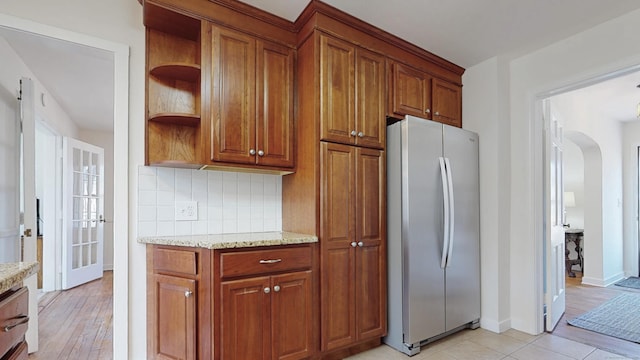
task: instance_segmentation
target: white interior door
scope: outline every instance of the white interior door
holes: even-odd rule
[[[33,262],[37,260],[36,239],[36,226],[37,218],[36,214],[35,149],[35,109],[33,80],[23,77],[20,81],[20,115],[22,136],[21,140],[22,144],[21,155],[22,160],[21,169],[21,210],[22,214],[21,229],[23,237],[23,244],[22,261]],[[24,284],[29,288],[29,325],[26,335],[29,354],[38,350],[38,300],[37,277],[34,275],[24,280]]]
[[[62,267],[62,289],[68,289],[95,279],[102,277],[103,271],[104,177],[104,149],[74,139],[65,137],[63,143],[63,151],[65,155],[63,159],[63,221],[64,225]]]
[[[550,103],[548,99],[543,102],[543,112],[545,128],[545,163],[546,172],[545,177],[546,217],[545,246],[546,277],[545,290],[546,318],[546,331],[552,331],[565,311],[565,242],[563,222],[564,218],[563,183],[563,131],[562,124],[550,115]]]

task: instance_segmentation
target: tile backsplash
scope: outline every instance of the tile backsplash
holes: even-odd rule
[[[282,180],[280,175],[253,174],[224,171],[211,171],[138,166],[138,236],[161,236],[281,231],[282,227]],[[197,201],[197,220],[176,220],[176,202]]]

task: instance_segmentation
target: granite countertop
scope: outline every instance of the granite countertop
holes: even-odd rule
[[[0,294],[1,294],[10,289],[21,282],[26,278],[36,273],[39,268],[39,264],[36,262],[15,262],[13,263],[0,263]]]
[[[318,236],[288,232],[257,232],[255,233],[213,234],[205,235],[169,236],[150,236],[137,238],[139,243],[162,245],[167,245],[191,247],[197,247],[211,249],[222,249],[252,247],[309,243],[318,242]]]

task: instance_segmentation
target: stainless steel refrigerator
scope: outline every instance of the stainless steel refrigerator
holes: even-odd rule
[[[387,127],[388,275],[388,335],[383,342],[411,356],[420,352],[420,346],[466,327],[475,328],[479,327],[480,309],[479,205],[478,135],[462,129],[423,119],[409,116]]]

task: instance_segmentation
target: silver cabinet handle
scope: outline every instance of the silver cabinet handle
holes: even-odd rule
[[[259,260],[259,263],[262,264],[271,264],[278,263],[282,261],[282,259],[270,259],[266,260]]]
[[[358,132],[357,136],[361,138],[365,137],[364,136],[364,133],[362,132]]]
[[[440,115],[438,111],[437,110],[434,114],[434,115],[439,116]]]
[[[258,152],[258,156],[262,156],[261,157],[265,155],[264,151],[263,150],[259,150]]]
[[[352,241],[350,245],[353,247],[356,247],[357,245],[358,244],[354,241],[353,243]]]
[[[432,113],[430,112],[432,111],[428,108],[424,111],[428,114]]]
[[[186,290],[188,291],[185,291],[184,296],[188,298],[192,296],[191,295],[194,293],[190,290]]]
[[[358,133],[354,130],[353,129],[350,133],[350,135],[355,137],[357,134]]]
[[[271,289],[269,287],[265,287],[264,290],[263,290],[265,294],[266,294],[270,293]]]
[[[22,319],[14,324],[10,325],[4,327],[4,332],[8,332],[10,331],[17,326],[25,324],[29,322],[29,316],[27,315],[22,314],[17,316],[13,319]]]
[[[281,288],[280,287],[279,285],[275,285],[273,288],[274,292],[279,292]]]
[[[361,241],[360,241],[356,244],[360,247],[363,247],[364,245],[365,244]]]
[[[251,155],[255,155],[256,153],[255,149],[250,149],[249,154]]]

